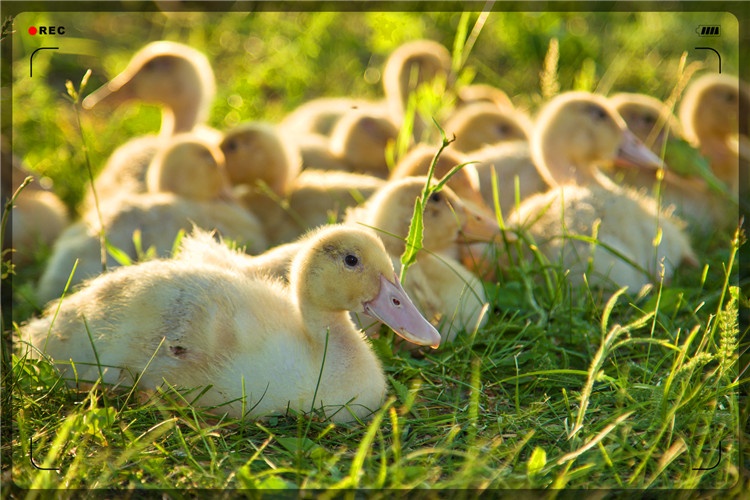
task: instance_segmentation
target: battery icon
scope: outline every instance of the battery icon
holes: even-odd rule
[[[696,33],[701,36],[720,36],[720,25],[714,25],[712,26],[708,25],[701,25],[696,29]]]

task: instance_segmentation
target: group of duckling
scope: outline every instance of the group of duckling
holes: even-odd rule
[[[409,97],[423,85],[454,82],[448,49],[431,40],[418,40],[399,47],[384,67],[384,101],[324,97],[301,106],[279,123],[249,122],[223,132],[204,125],[216,89],[210,64],[202,53],[178,43],[159,41],[140,49],[121,73],[84,99],[83,108],[97,111],[135,100],[163,106],[161,132],[124,143],[112,153],[82,205],[80,219],[45,241],[54,241],[52,253],[38,285],[37,296],[48,305],[44,313],[21,327],[19,337],[30,344],[30,357],[50,356],[71,385],[95,381],[153,389],[163,384],[184,388],[207,387],[196,403],[234,417],[263,417],[275,412],[316,410],[337,423],[364,418],[382,404],[387,388],[382,368],[364,336],[377,334],[381,321],[410,343],[436,348],[488,322],[483,283],[507,243],[526,237],[553,263],[561,263],[572,283],[613,289],[625,285],[634,293],[660,276],[669,281],[678,266],[699,264],[690,239],[718,226],[736,225],[739,167],[746,164],[747,130],[740,129],[739,109],[747,110],[748,89],[733,76],[709,74],[693,80],[683,98],[677,119],[663,102],[640,94],[599,95],[568,91],[549,100],[532,121],[503,91],[483,84],[449,90],[456,96],[456,108],[441,126],[454,141],[436,158],[440,143],[424,142],[432,125],[421,116],[407,117]],[[668,140],[688,141],[707,161],[709,176],[674,171],[663,161]],[[423,204],[423,247],[400,281],[401,263],[417,199]],[[413,120],[410,150],[393,166],[387,160],[405,119]],[[20,197],[12,234],[48,230],[26,221]],[[121,267],[123,257],[135,262],[150,248],[149,260]]]

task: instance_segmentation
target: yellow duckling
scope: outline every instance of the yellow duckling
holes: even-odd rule
[[[457,244],[478,241],[491,241],[499,233],[495,220],[463,203],[450,188],[444,187],[441,191],[433,193],[425,202],[424,213],[423,250],[418,253],[416,262],[407,270],[404,286],[426,317],[439,325],[443,343],[454,339],[459,331],[469,331],[486,323],[488,317],[482,314],[486,296],[480,280],[450,255],[457,253]],[[427,177],[409,177],[392,181],[379,190],[364,204],[349,211],[345,220],[349,223],[360,223],[375,230],[382,240],[396,267],[400,268],[399,258],[404,252],[415,203],[425,187]]]
[[[389,175],[389,166],[387,161],[386,152],[389,145],[395,143],[399,133],[398,128],[384,109],[370,108],[346,112],[337,122],[331,134],[329,147],[333,156],[346,164],[351,172],[367,174],[386,179]]]
[[[111,200],[121,194],[146,191],[145,176],[149,163],[158,150],[162,148],[169,137],[179,133],[197,131],[213,142],[218,142],[221,136],[218,132],[203,125],[207,119],[211,103],[215,94],[214,72],[204,54],[188,46],[170,41],[156,41],[148,44],[136,53],[123,71],[107,83],[86,97],[82,102],[83,108],[93,110],[105,107],[110,109],[123,103],[135,100],[162,106],[162,121],[159,135],[149,135],[135,138],[117,148],[110,156],[94,183],[100,200]],[[89,191],[84,201],[84,207],[94,207],[93,195]]]
[[[5,232],[2,244],[3,249],[14,249],[2,258],[9,257],[15,265],[24,265],[33,261],[35,252],[41,247],[50,247],[70,222],[67,207],[53,192],[40,186],[38,175],[34,176],[23,167],[19,159],[10,153],[10,145],[2,138],[2,166],[10,165],[10,175],[6,175],[7,171],[3,171],[2,204],[4,210],[5,205],[28,176],[36,177],[34,181],[26,185],[19,194],[10,212],[10,230]]]
[[[300,172],[301,160],[299,153],[293,146],[287,142],[273,125],[261,122],[249,122],[237,126],[230,130],[225,132],[220,147],[226,159],[226,168],[231,184],[255,186],[260,181],[277,195],[284,196],[288,190],[290,185]]]
[[[598,164],[622,157],[635,164],[659,166],[662,162],[632,134],[606,98],[584,92],[568,92],[555,97],[541,110],[532,139],[532,150],[537,168],[553,189],[526,199],[508,219],[509,226],[528,231],[540,249],[552,263],[562,262],[563,268],[571,270],[570,279],[575,284],[581,284],[585,273],[591,286],[628,286],[633,294],[659,275],[662,263],[665,280],[669,280],[677,266],[684,262],[696,264],[697,259],[678,222],[660,212],[654,200],[618,186],[598,171]],[[567,238],[566,234],[593,236],[596,228],[598,240],[620,254],[612,253],[603,246]],[[659,229],[662,235],[656,248],[654,242]],[[645,273],[630,264],[627,259],[642,269]],[[591,272],[587,272],[591,257]]]
[[[668,168],[662,172],[663,178],[660,185],[661,206],[675,210],[676,215],[688,221],[691,232],[706,234],[730,223],[736,214],[736,204],[729,202],[725,193],[721,192],[722,187],[720,179],[715,181],[716,189],[711,189],[711,185],[699,174],[699,162],[704,163],[705,172],[710,175],[709,166],[702,158],[683,141],[681,127],[677,119],[663,102],[653,97],[641,94],[627,93],[619,93],[610,98],[615,108],[625,121],[629,129],[657,155],[664,155]],[[653,193],[657,180],[657,170],[636,168],[626,166],[615,169],[614,177],[637,189],[643,189],[649,194]],[[678,152],[683,152],[682,156],[677,156]],[[690,163],[683,166],[679,163]]]
[[[320,411],[333,422],[349,422],[366,417],[382,405],[387,388],[380,362],[347,314],[350,310],[382,320],[407,339],[418,344],[437,346],[441,337],[417,311],[400,284],[381,241],[367,230],[333,225],[312,233],[292,263],[289,287],[273,279],[236,273],[225,267],[181,259],[152,261],[119,269],[90,281],[82,290],[64,300],[58,313],[52,304],[43,317],[32,321],[21,329],[21,338],[32,344],[31,356],[50,355],[70,385],[102,378],[105,384],[130,385],[137,380],[139,389],[149,390],[166,384],[187,389],[212,386],[193,403],[233,418],[260,418],[292,411]]]
[[[726,74],[705,74],[693,81],[688,87],[682,99],[679,110],[679,115],[687,140],[700,149],[701,154],[708,158],[713,173],[729,187],[731,193],[737,196],[739,189],[739,176],[740,162],[747,164],[750,160],[747,154],[741,155],[747,148],[740,148],[738,144],[750,145],[747,128],[741,129],[740,116],[746,117],[750,109],[750,88],[736,77]]]
[[[500,108],[496,104],[487,102],[477,102],[468,104],[457,111],[445,122],[444,131],[448,137],[455,136],[455,140],[452,144],[453,148],[466,153],[475,151],[486,146],[511,141],[528,141],[531,127],[531,122],[526,116],[510,108]]]
[[[400,128],[404,119],[410,94],[424,84],[428,84],[442,79],[446,85],[450,85],[451,71],[451,56],[448,50],[440,43],[430,40],[415,40],[402,45],[392,52],[386,61],[383,73],[383,82],[387,105],[390,115]],[[413,135],[416,142],[420,141],[427,130],[431,129],[433,125],[417,113],[414,120]]]
[[[250,252],[257,253],[267,249],[267,243],[260,224],[254,216],[231,198],[221,152],[217,147],[196,136],[186,134],[175,136],[168,147],[158,152],[149,169],[148,176],[149,192],[119,198],[118,202],[102,207],[101,222],[96,211],[91,210],[83,215],[82,219],[70,226],[59,238],[38,286],[37,296],[43,303],[61,295],[76,260],[80,261],[71,282],[75,284],[102,272],[101,253],[99,234],[103,223],[108,244],[122,251],[131,260],[139,259],[139,250],[134,240],[134,233],[139,230],[142,252],[153,246],[156,256],[167,256],[172,250],[179,231],[189,231],[194,226],[216,231],[225,237],[247,245]],[[109,251],[107,258],[107,267],[114,267],[121,264]]]

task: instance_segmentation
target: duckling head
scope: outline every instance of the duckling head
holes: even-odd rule
[[[231,197],[229,193],[229,184],[224,165],[224,157],[220,149],[192,134],[181,134],[174,137],[167,146],[159,151],[150,164],[147,175],[147,186],[149,192],[170,192],[197,201],[211,201],[221,198],[227,199]]]
[[[235,185],[244,184],[255,185],[257,181],[262,181],[274,192],[280,196],[285,196],[289,183],[298,175],[301,165],[301,158],[299,153],[294,147],[282,140],[274,127],[269,124],[258,122],[253,122],[240,125],[226,132],[221,142],[220,147],[226,159],[226,167],[231,183]]]
[[[616,110],[625,121],[629,130],[633,133],[656,154],[660,154],[665,142],[670,135],[678,136],[682,134],[679,123],[668,107],[660,100],[644,94],[630,93],[619,93],[614,95],[610,99]]]
[[[125,69],[107,83],[86,97],[82,103],[84,109],[93,109],[101,105],[116,106],[126,101],[135,100],[162,105],[178,116],[177,123],[161,125],[163,129],[172,125],[175,132],[189,131],[198,122],[203,121],[207,118],[211,101],[215,92],[215,82],[212,68],[205,55],[189,46],[169,41],[157,41],[147,45],[135,54]]]
[[[390,179],[398,179],[410,176],[422,176],[427,175],[437,149],[426,144],[420,144],[413,148],[400,160],[391,173]],[[479,176],[473,164],[466,164],[449,179],[446,184],[463,200],[471,203],[478,207],[485,207],[479,186]],[[467,162],[462,153],[445,149],[440,155],[435,166],[433,177],[440,180],[456,166]]]
[[[617,160],[622,164],[656,168],[662,165],[661,159],[641,143],[633,133],[629,131],[625,122],[605,97],[585,92],[570,92],[559,95],[547,103],[538,116],[532,139],[532,155],[541,175],[552,187],[570,182],[585,184],[597,177],[599,166]]]
[[[362,171],[386,178],[389,174],[385,153],[389,143],[395,143],[398,136],[398,129],[395,123],[384,113],[374,114],[366,110],[353,110],[344,114],[338,121],[331,134],[329,149],[334,156],[344,160],[357,171]]]
[[[726,74],[707,74],[698,78],[689,85],[681,102],[679,113],[680,119],[685,129],[686,138],[695,143],[702,143],[706,140],[713,138],[724,140],[737,133],[747,135],[748,130],[740,130],[739,118],[741,113],[748,114],[750,105],[750,91],[745,84],[741,85],[737,77]]]
[[[462,202],[450,187],[444,186],[440,191],[432,193],[424,203],[423,234],[423,247],[434,252],[442,251],[459,242],[490,241],[499,231],[496,221],[488,215]],[[405,249],[405,239],[408,234],[416,199],[421,196],[427,181],[427,177],[408,177],[390,183],[380,190],[368,201],[369,209],[369,218],[366,223],[382,231],[382,238],[387,249],[391,255],[400,255]]]
[[[437,349],[441,339],[436,329],[421,315],[404,290],[395,273],[390,259],[380,239],[368,230],[342,225],[329,225],[317,230],[308,237],[309,244],[293,259],[291,270],[291,285],[296,292],[301,308],[313,309],[322,313],[357,312],[366,314],[386,324],[406,340],[419,345],[429,345]]]
[[[496,144],[507,141],[521,140],[527,141],[531,127],[529,121],[511,108],[501,108],[494,103],[484,102],[476,102],[467,105],[454,114],[445,125],[445,130],[448,135],[454,134],[457,138],[452,146],[461,151],[473,151],[488,145]]]

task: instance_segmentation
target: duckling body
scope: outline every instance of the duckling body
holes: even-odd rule
[[[98,211],[91,210],[64,232],[55,244],[52,254],[38,285],[37,296],[43,303],[59,296],[63,291],[77,258],[79,263],[71,284],[75,284],[102,272],[99,232],[103,224],[109,245],[121,250],[132,260],[138,260],[139,253],[133,238],[136,231],[140,232],[143,252],[153,246],[156,256],[167,256],[172,250],[179,231],[189,232],[194,226],[215,230],[226,238],[248,245],[248,250],[255,253],[265,250],[267,243],[260,224],[254,216],[230,198],[220,150],[194,136],[175,136],[171,145],[158,153],[151,165],[148,177],[150,192],[120,198],[118,203],[105,204],[101,211],[101,223]],[[121,264],[111,255],[107,255],[107,267],[115,267]]]
[[[628,286],[634,293],[659,275],[659,262],[664,261],[664,278],[669,280],[677,266],[684,262],[696,263],[697,259],[679,223],[660,212],[654,200],[617,186],[597,170],[597,164],[621,156],[645,164],[659,165],[661,161],[628,131],[622,119],[604,98],[587,93],[571,92],[555,97],[540,113],[533,139],[533,154],[540,173],[550,184],[560,186],[526,199],[508,219],[509,226],[527,230],[541,250],[552,263],[562,262],[565,269],[570,269],[570,281],[576,285],[583,283],[583,275],[587,274],[588,283],[594,286]],[[567,234],[598,237],[599,241],[621,255],[614,254],[601,245],[566,238]],[[658,227],[663,233],[658,247],[653,246]],[[593,258],[591,272],[587,273],[589,256]],[[638,271],[626,258],[646,272]]]
[[[417,313],[397,279],[381,242],[367,231],[336,226],[320,230],[310,237],[302,251],[294,258],[289,288],[272,279],[238,274],[225,267],[182,259],[152,261],[119,269],[89,282],[81,291],[64,300],[53,325],[54,304],[43,317],[27,324],[20,334],[36,348],[54,359],[70,384],[77,383],[65,360],[72,359],[77,365],[78,380],[95,380],[99,375],[95,357],[90,341],[96,345],[106,384],[132,384],[138,374],[140,389],[154,389],[166,382],[182,389],[213,385],[195,404],[238,418],[259,418],[292,410],[305,412],[319,409],[334,422],[347,422],[367,416],[382,404],[387,388],[379,361],[348,317],[347,310],[377,315],[413,341],[432,346],[440,339],[436,331]]]

